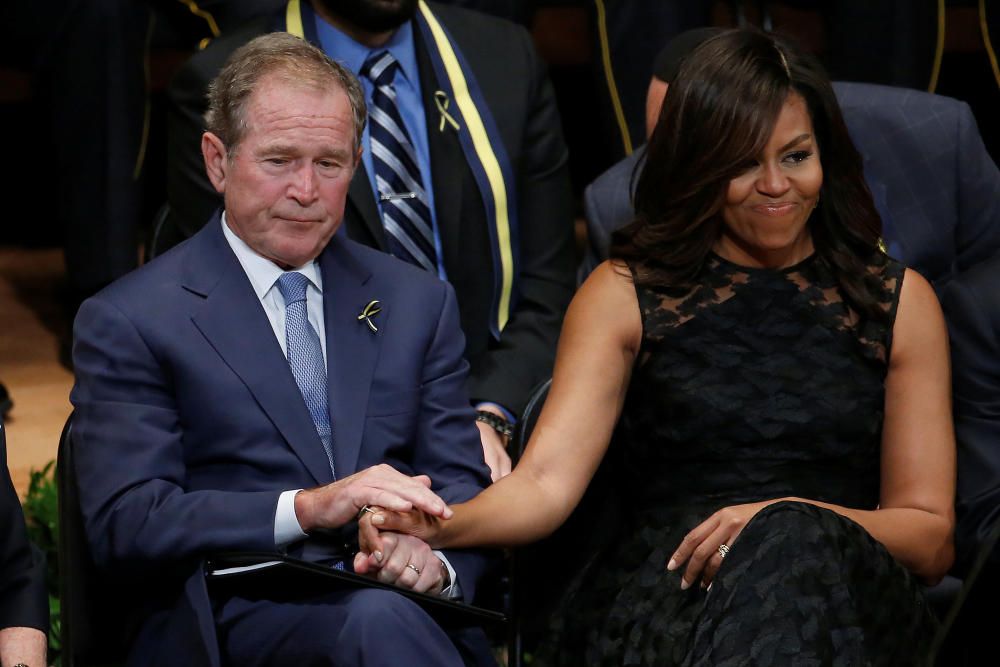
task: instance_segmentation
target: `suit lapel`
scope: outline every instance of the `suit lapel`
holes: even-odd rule
[[[351,212],[354,223],[368,231],[374,239],[374,246],[383,251],[387,251],[385,234],[380,215],[370,183],[369,177],[363,163],[359,162],[348,191],[348,207]],[[351,237],[359,239],[364,238],[357,233],[359,229],[350,229]]]
[[[224,361],[245,384],[261,408],[272,422],[318,484],[331,482],[329,466],[323,447],[287,362],[275,338],[274,333],[245,273],[224,238],[217,216],[192,241],[194,246],[182,283],[183,288],[205,297],[204,303],[192,316],[193,322]]]
[[[319,259],[323,278],[324,314],[327,343],[329,408],[333,434],[335,466],[339,478],[351,474],[357,470],[369,393],[381,342],[381,331],[388,321],[388,304],[381,300],[381,311],[371,319],[380,332],[374,332],[358,317],[367,304],[382,297],[367,285],[371,276],[370,272],[358,262],[342,239],[335,237]]]
[[[464,255],[460,252],[461,244],[463,184],[467,182],[466,175],[468,169],[458,136],[453,127],[446,122],[441,130],[441,115],[438,110],[435,93],[439,86],[421,31],[414,26],[415,49],[421,86],[421,94],[425,113],[431,168],[431,179],[435,204],[435,216],[442,247],[442,259],[450,280],[454,283],[453,273],[466,264]],[[455,103],[451,100],[452,109]]]

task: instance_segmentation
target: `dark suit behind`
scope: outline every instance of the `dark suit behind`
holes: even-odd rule
[[[952,278],[1000,250],[1000,173],[986,151],[969,106],[956,100],[917,91],[869,84],[835,82],[834,87],[852,137],[864,160],[865,176],[883,221],[885,239],[892,254],[933,282],[938,290]],[[633,211],[629,198],[629,183],[637,159],[635,155],[612,167],[588,187],[585,196],[586,214],[591,237],[589,268],[606,258],[611,232],[629,221]]]
[[[942,305],[947,317],[952,354],[955,427],[959,454],[956,512],[956,566],[963,570],[968,568],[992,526],[1000,520],[1000,281],[1000,254],[953,280],[942,292]],[[1000,564],[1000,550],[995,550],[987,569],[994,571]]]
[[[148,618],[131,654],[135,664],[147,664],[153,654],[165,665],[180,664],[183,657],[207,650],[207,664],[218,665],[212,610],[198,564],[207,553],[231,550],[274,550],[274,521],[278,496],[282,490],[319,486],[332,481],[329,463],[307,409],[263,308],[215,219],[191,239],[83,303],[75,325],[75,433],[81,506],[95,561],[122,576],[146,578]],[[452,289],[425,272],[337,236],[317,259],[322,275],[327,346],[329,405],[338,478],[385,461],[404,474],[429,474],[439,495],[449,503],[468,499],[490,482],[465,389],[467,365],[460,355],[462,341]],[[478,552],[449,552],[465,597],[471,600],[487,561]],[[375,298],[382,303],[375,334],[356,315]]]
[[[28,540],[20,502],[11,481],[6,462],[6,429],[0,419],[0,496],[0,629],[11,627],[31,627],[47,632],[49,619],[48,600],[46,589],[44,556]]]
[[[485,212],[476,182],[465,161],[458,138],[448,125],[439,132],[440,117],[433,96],[436,78],[418,29],[414,31],[426,114],[437,222],[441,233],[443,263],[458,300],[462,327],[466,337],[466,356],[471,365],[470,392],[472,399],[494,401],[518,414],[531,389],[550,374],[561,320],[573,290],[573,256],[572,219],[567,160],[553,93],[527,33],[519,26],[472,11],[432,4],[433,11],[459,47],[475,76],[501,135],[515,175],[520,224],[519,298],[499,341],[491,337],[489,327],[493,288],[493,272]],[[168,195],[177,222],[189,234],[201,226],[221,201],[207,180],[199,147],[207,86],[231,52],[254,37],[276,27],[276,21],[257,20],[215,41],[182,67],[170,89]],[[344,225],[350,238],[366,245],[386,250],[384,234],[367,174],[359,167],[350,190]]]

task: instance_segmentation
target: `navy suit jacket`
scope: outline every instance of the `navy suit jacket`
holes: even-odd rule
[[[6,462],[6,429],[0,420],[0,630],[10,627],[32,627],[47,632],[49,619],[48,600],[46,589],[46,571],[44,555],[28,541],[21,505],[11,481]]]
[[[218,216],[190,240],[114,284],[83,304],[76,319],[74,357],[77,380],[71,397],[76,409],[74,431],[82,511],[95,562],[121,576],[136,575],[159,582],[148,593],[148,617],[132,650],[133,659],[147,665],[155,654],[166,664],[191,664],[191,656],[203,649],[209,665],[219,665],[210,604],[198,563],[207,553],[235,550],[274,550],[274,520],[278,496],[283,490],[319,486],[333,481],[326,455],[278,341],[243,269],[224,238]],[[323,280],[330,416],[334,435],[335,465],[339,478],[384,461],[405,474],[429,474],[439,495],[449,503],[474,497],[490,481],[465,387],[467,371],[453,290],[436,277],[337,235],[318,258]],[[471,599],[487,561],[478,551],[448,552],[467,599]],[[371,300],[381,301],[375,334],[357,316]]]
[[[920,272],[940,290],[953,277],[1000,250],[1000,174],[985,148],[969,106],[961,101],[918,91],[870,84],[837,82],[833,84],[853,141],[864,159],[865,177],[883,221],[883,232],[890,254]],[[632,175],[641,150],[606,171],[585,189],[585,210],[591,241],[581,270],[582,278],[607,257],[611,232],[630,221],[634,212],[630,196]]]
[[[1000,519],[1000,282],[1000,254],[949,282],[942,294],[942,304],[948,321],[953,369],[955,431],[958,448],[958,463],[956,515],[956,569],[960,572],[967,570],[992,528]],[[1000,563],[1000,550],[994,549],[988,567],[994,571]]]

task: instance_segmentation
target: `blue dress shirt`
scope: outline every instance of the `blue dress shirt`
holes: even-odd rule
[[[318,37],[325,53],[357,75],[370,55],[387,49],[400,65],[393,80],[399,111],[414,148],[430,210],[437,258],[438,275],[443,280],[447,280],[442,258],[440,235],[436,218],[425,110],[423,104],[412,23],[408,22],[399,27],[386,44],[373,49],[359,43],[317,15],[315,19]],[[367,123],[362,136],[362,160],[371,185],[372,193],[377,193],[373,160],[370,148],[370,131]],[[370,102],[373,90],[373,83],[367,77],[359,77],[365,94],[365,99]],[[382,204],[375,195],[380,212]]]

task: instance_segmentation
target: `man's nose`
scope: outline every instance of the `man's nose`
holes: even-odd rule
[[[316,200],[318,191],[317,184],[317,177],[312,164],[307,162],[294,171],[291,182],[289,186],[289,196],[298,202],[303,205],[308,205]]]
[[[756,184],[757,190],[761,193],[771,197],[776,197],[784,194],[789,190],[790,186],[789,180],[781,168],[779,164],[764,164]]]

